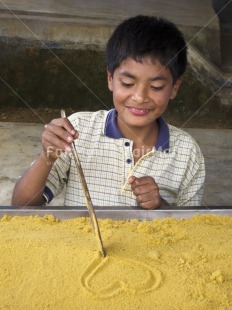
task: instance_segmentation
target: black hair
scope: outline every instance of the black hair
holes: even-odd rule
[[[124,59],[131,58],[141,63],[144,58],[149,57],[154,61],[158,60],[161,64],[169,69],[172,75],[174,83],[185,71],[187,64],[187,50],[186,43],[182,34],[175,24],[163,18],[159,18],[152,16],[147,16],[139,15],[128,19],[119,24],[114,31],[108,41],[106,49],[106,62],[109,72],[113,75],[114,71],[119,67]]]

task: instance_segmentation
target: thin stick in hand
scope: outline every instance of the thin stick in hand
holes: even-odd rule
[[[87,185],[83,171],[81,165],[75,146],[74,141],[72,144],[72,152],[76,166],[78,173],[79,173],[86,201],[86,205],[90,215],[90,217],[92,228],[97,238],[99,246],[100,251],[103,258],[106,256],[105,253],[103,246],[102,240],[99,227],[96,216],[91,199]],[[62,118],[66,118],[65,110],[61,110],[61,116]]]

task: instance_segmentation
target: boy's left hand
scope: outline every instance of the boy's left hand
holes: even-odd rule
[[[159,188],[155,181],[152,177],[148,176],[138,178],[132,175],[129,179],[129,183],[131,184],[131,188],[139,203],[142,208],[146,209],[151,210],[156,208],[160,206],[168,205],[168,203],[164,200],[162,198],[159,193]]]

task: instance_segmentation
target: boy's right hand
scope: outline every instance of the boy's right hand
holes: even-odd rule
[[[43,150],[46,157],[53,161],[54,161],[60,156],[62,152],[69,151],[71,151],[71,143],[78,137],[78,133],[67,118],[58,118],[60,119],[55,119],[50,122],[49,124],[45,125],[45,129],[42,135],[42,140]]]

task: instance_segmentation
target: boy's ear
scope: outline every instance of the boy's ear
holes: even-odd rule
[[[112,75],[108,69],[107,67],[107,73],[108,87],[110,91],[113,91],[113,87],[112,83],[113,79]]]
[[[170,99],[174,99],[176,96],[178,92],[180,86],[182,82],[182,78],[178,78],[174,84],[173,85],[170,97]]]

